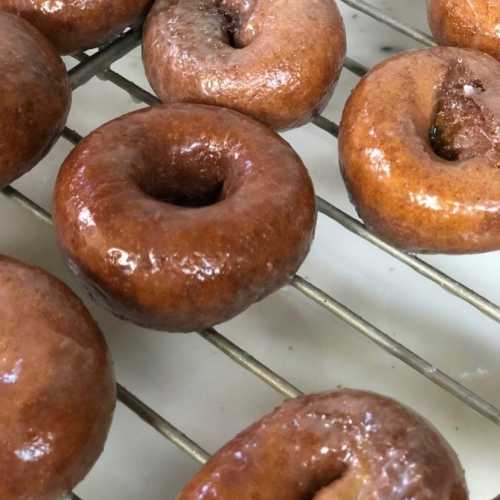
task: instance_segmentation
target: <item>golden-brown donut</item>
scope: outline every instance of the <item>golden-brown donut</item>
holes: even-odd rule
[[[335,392],[303,397],[288,402],[241,433],[215,455],[180,493],[177,500],[273,500],[277,499],[296,500],[376,500],[466,500],[468,495],[463,472],[457,457],[441,435],[425,420],[412,411],[390,399],[363,391],[344,390]]]
[[[0,9],[23,17],[36,27],[51,41],[61,54],[68,54],[96,47],[105,43],[121,32],[125,28],[135,22],[144,14],[152,0],[0,0]]]
[[[265,126],[235,111],[204,105],[175,104],[152,108],[126,115],[103,126],[80,143],[64,163],[56,184],[54,209],[58,238],[72,269],[86,281],[105,304],[119,316],[158,330],[177,331],[200,330],[231,318],[289,281],[306,256],[312,240],[315,222],[315,201],[312,183],[301,160],[287,143]]]
[[[428,20],[434,37],[439,44],[443,45],[477,49],[487,53],[500,60],[500,5],[499,1],[483,0],[427,0]]]
[[[71,100],[71,92],[64,64],[49,42],[35,29],[25,21],[10,14],[0,12],[0,189],[28,171],[43,157],[60,133],[65,123]]]
[[[435,48],[398,55],[375,67],[359,84],[353,92],[344,110],[339,139],[340,160],[345,182],[360,216],[373,231],[400,248],[412,251],[450,253],[469,253],[500,249],[500,64],[490,56],[476,51],[456,48]]]
[[[8,257],[0,257],[0,496],[1,500],[54,500],[69,492],[88,472],[101,453],[110,425],[115,404],[115,387],[109,354],[102,334],[81,301],[60,281],[37,268],[28,266]]]
[[[346,43],[343,22],[334,0],[157,0],[149,14],[145,32],[143,51],[146,73],[153,88],[164,102],[192,102],[218,105],[235,109],[262,121],[277,129],[296,127],[310,120],[313,115],[323,109],[332,94],[344,60]]]

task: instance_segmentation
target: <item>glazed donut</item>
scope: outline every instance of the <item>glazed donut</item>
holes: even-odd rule
[[[463,472],[457,457],[441,435],[425,420],[410,410],[387,398],[363,391],[344,390],[336,392],[308,396],[289,401],[241,433],[215,455],[179,494],[178,500],[286,499],[290,500],[399,499],[426,500],[466,500],[468,495]]]
[[[63,283],[39,269],[6,257],[0,257],[0,312],[1,324],[0,347],[0,494],[1,500],[53,500],[69,493],[77,483],[83,479],[101,453],[110,425],[115,404],[115,387],[110,359],[105,341],[99,329],[82,303]]]
[[[127,27],[137,21],[146,11],[152,0],[1,0],[0,9],[23,17],[42,32],[53,44],[61,54],[68,54],[96,47],[108,41]]]
[[[359,83],[348,101],[342,118],[339,142],[341,167],[348,190],[360,216],[373,231],[394,245],[413,252],[456,253],[470,253],[500,249],[500,64],[488,55],[470,50],[454,48],[435,48],[398,55],[378,65]]]
[[[276,129],[292,128],[307,122],[325,107],[333,91],[341,70],[345,54],[346,43],[343,22],[334,0],[157,0],[149,14],[145,30],[143,56],[147,77],[158,96],[165,102],[189,102],[219,105],[237,110],[266,123]]]
[[[500,60],[500,3],[487,0],[427,0],[428,19],[434,38],[439,44],[443,45],[477,49],[487,53]]]
[[[47,152],[64,127],[71,102],[71,93],[66,71],[62,60],[42,35],[23,20],[12,15],[0,12],[0,179],[0,189],[31,169]]]
[[[203,105],[176,104],[147,109],[127,115],[103,126],[83,141],[66,160],[60,172],[55,189],[55,221],[59,241],[70,265],[116,315],[150,328],[169,331],[191,331],[203,329],[231,318],[289,281],[306,256],[312,240],[316,216],[313,186],[303,163],[287,143],[265,126],[234,111]]]

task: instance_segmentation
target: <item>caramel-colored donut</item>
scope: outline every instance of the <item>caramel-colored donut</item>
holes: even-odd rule
[[[47,40],[35,29],[23,20],[9,14],[0,12],[0,189],[31,169],[47,152],[64,127],[71,100],[71,92],[64,64]]]
[[[83,141],[68,158],[60,171],[55,190],[55,219],[58,237],[70,265],[117,315],[154,329],[172,331],[200,330],[229,319],[288,282],[302,262],[310,248],[315,222],[315,200],[311,181],[301,160],[286,142],[265,126],[234,111],[203,105],[176,104],[147,109],[127,115],[103,126]]]
[[[178,496],[178,500],[254,500],[272,500],[276,499],[297,500],[311,499],[318,500],[370,500],[374,499],[395,500],[466,500],[468,495],[463,472],[457,457],[441,435],[425,420],[412,411],[390,399],[370,393],[350,390],[308,396],[289,401],[240,434],[216,454],[191,481]]]
[[[439,44],[443,45],[477,49],[487,53],[500,60],[500,3],[496,1],[484,0],[427,0],[428,20],[434,37]]]
[[[341,166],[347,187],[360,216],[373,231],[400,248],[412,251],[448,253],[470,253],[500,249],[500,90],[500,64],[488,55],[470,50],[454,48],[436,48],[406,53],[393,57],[374,68],[358,85],[348,101],[342,118],[339,142]]]
[[[115,404],[115,387],[109,354],[102,334],[81,301],[60,281],[37,268],[29,266],[7,257],[0,257],[0,496],[3,500],[53,500],[67,494],[88,472],[101,453],[110,425]]]
[[[96,47],[105,43],[121,32],[125,28],[138,20],[145,13],[152,0],[0,0],[0,9],[23,17],[41,31],[53,44],[61,54],[68,54]]]
[[[293,128],[309,121],[314,114],[322,111],[332,94],[344,60],[346,43],[343,22],[334,0],[157,0],[150,12],[145,30],[143,52],[146,74],[154,90],[164,102],[192,102],[218,105],[234,109],[254,117],[277,129]]]

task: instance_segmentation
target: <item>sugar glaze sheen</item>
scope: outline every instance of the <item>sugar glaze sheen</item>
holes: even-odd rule
[[[339,500],[345,498],[363,500],[468,500],[468,494],[462,468],[454,452],[433,426],[409,409],[392,400],[372,393],[350,390],[302,397],[285,402],[282,406],[240,434],[213,456],[178,496],[178,500],[273,500],[280,497],[289,500]]]

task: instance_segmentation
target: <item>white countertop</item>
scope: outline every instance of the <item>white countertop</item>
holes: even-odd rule
[[[397,360],[390,357],[350,327],[336,319],[289,287],[256,305],[236,319],[220,327],[222,333],[306,392],[316,392],[344,386],[373,390],[393,397],[417,410],[435,424],[458,453],[465,468],[473,500],[488,500],[500,493],[500,429]],[[500,326],[327,218],[320,215],[315,244],[300,273],[407,346],[493,403],[500,406]],[[239,431],[278,405],[282,397],[238,366],[197,335],[166,335],[140,329],[114,318],[86,300],[111,345],[118,380],[209,451],[215,451]],[[89,476],[75,491],[85,500],[172,500],[199,466],[119,403],[105,453]],[[0,252],[37,264],[62,278],[84,298],[84,293],[65,267],[55,243],[53,231],[13,202],[0,196]],[[311,171],[318,193],[353,215],[338,169],[336,140],[318,128],[310,125],[285,134]],[[348,55],[368,66],[396,51],[416,46],[414,41],[341,4],[348,33]],[[113,117],[141,106],[111,84],[96,79],[74,93],[74,103],[68,125],[83,135]],[[431,263],[475,289],[496,303],[500,303],[500,253],[486,255],[459,257],[424,257]],[[14,185],[21,191],[50,210],[52,188],[58,168],[71,147],[62,139],[42,164]],[[416,27],[427,30],[424,0],[370,0],[395,16],[409,21]],[[338,121],[343,102],[358,78],[345,69],[336,93],[325,115]],[[140,84],[146,85],[138,49],[113,67]]]

